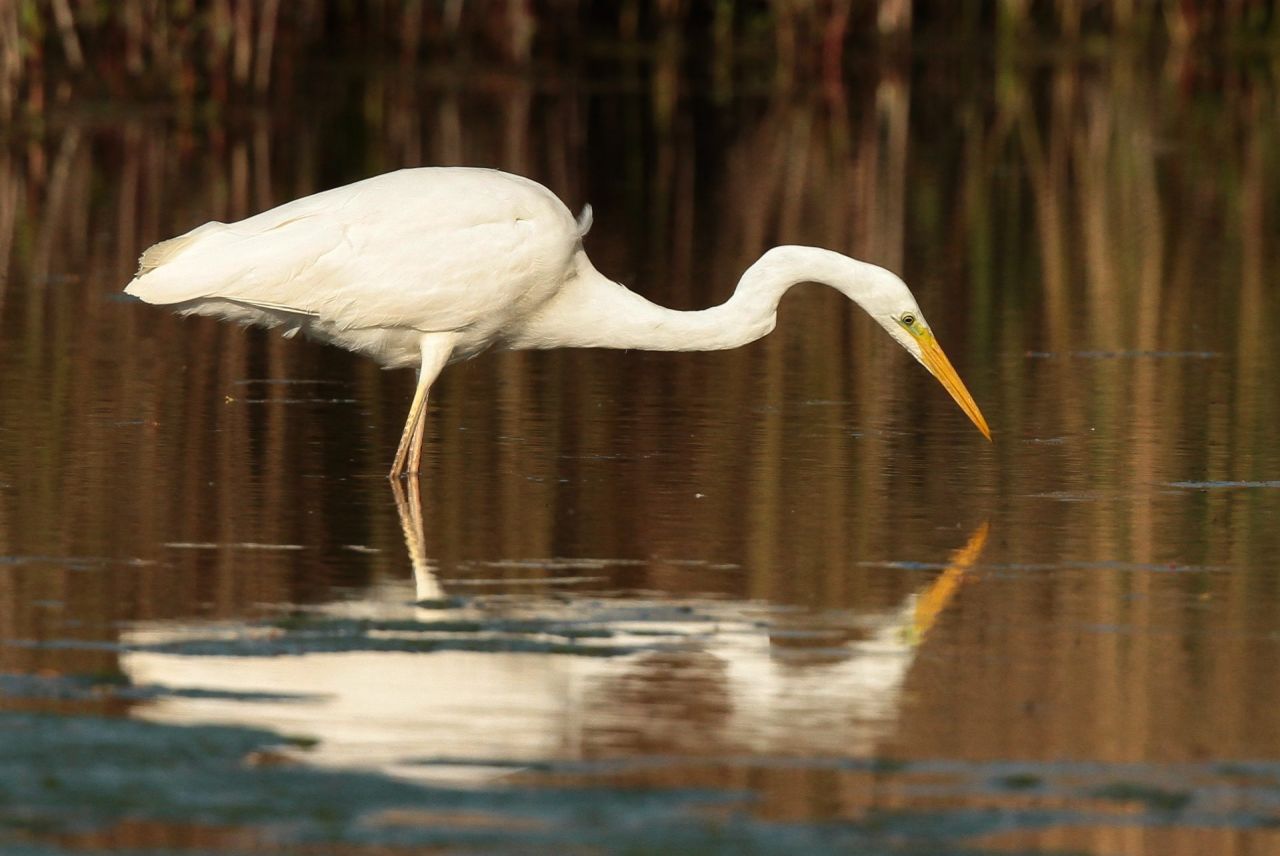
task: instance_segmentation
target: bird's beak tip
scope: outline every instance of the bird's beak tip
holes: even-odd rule
[[[971,416],[976,426],[988,442],[994,444],[992,433],[988,424],[975,403],[974,406],[974,413],[978,417],[975,419]]]
[[[994,443],[988,423],[947,357],[931,334],[927,332],[920,340],[922,360],[925,366],[944,387],[989,443]]]

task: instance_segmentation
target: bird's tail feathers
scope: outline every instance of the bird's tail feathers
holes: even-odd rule
[[[139,268],[135,274],[135,278],[142,276],[170,261],[208,231],[225,227],[223,223],[214,221],[203,225],[182,235],[155,244],[145,250],[139,260]]]

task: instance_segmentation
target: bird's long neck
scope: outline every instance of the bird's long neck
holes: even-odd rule
[[[661,307],[601,275],[580,251],[576,277],[542,307],[512,336],[509,345],[518,348],[587,347],[673,351],[697,351],[735,348],[761,338],[774,329],[779,301],[790,288],[803,282],[821,282],[835,287],[860,303],[860,288],[871,287],[874,277],[867,274],[882,270],[831,251],[808,247],[786,246],[769,250],[743,274],[732,297],[723,304],[703,310],[682,311]]]

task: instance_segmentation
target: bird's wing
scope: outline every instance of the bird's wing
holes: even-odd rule
[[[520,185],[484,188],[490,192],[421,186],[402,192],[358,184],[295,201],[234,224],[211,223],[144,252],[138,276],[125,290],[151,303],[178,304],[204,300],[232,301],[267,310],[313,316],[342,327],[410,327],[423,330],[458,330],[511,309],[533,285],[556,275],[576,243],[576,224],[554,197],[562,213]]]

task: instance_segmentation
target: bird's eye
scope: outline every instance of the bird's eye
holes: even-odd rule
[[[904,313],[900,319],[901,323],[905,326],[910,327],[914,325],[916,320],[915,316],[911,313]]]

